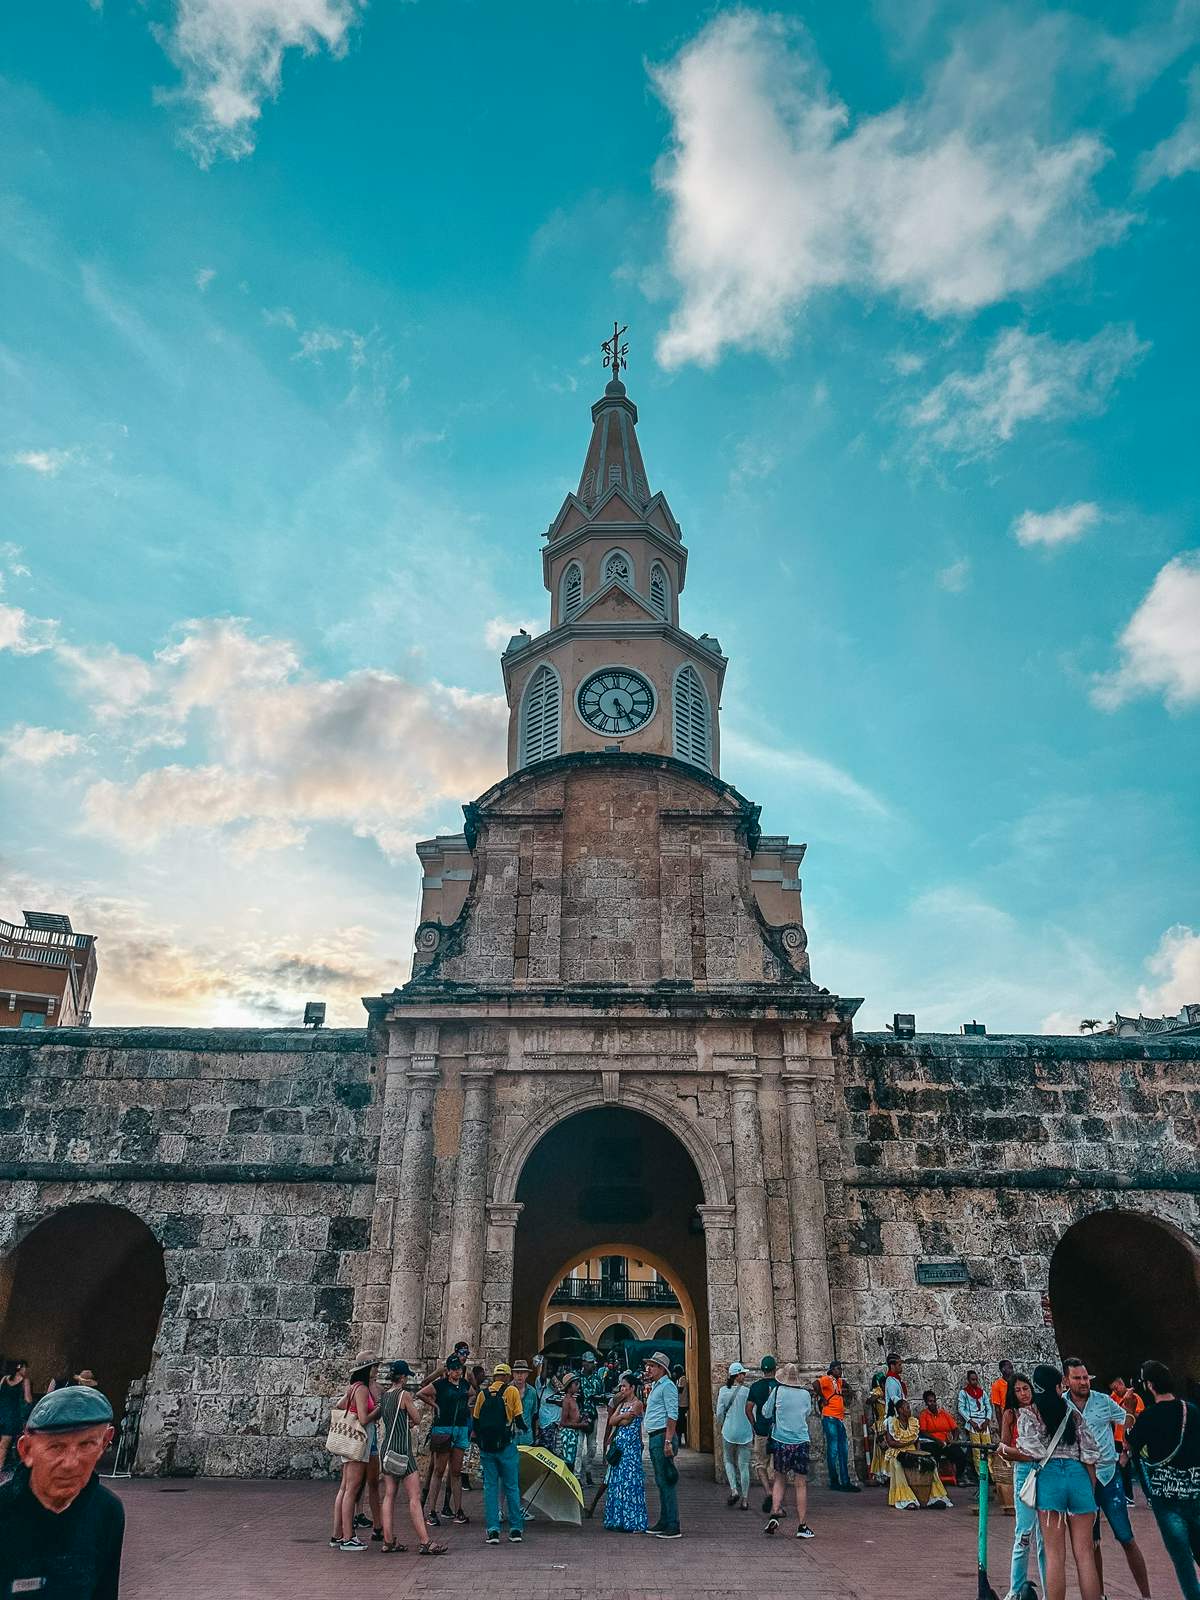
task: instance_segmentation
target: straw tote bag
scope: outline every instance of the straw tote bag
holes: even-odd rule
[[[354,1462],[365,1462],[369,1459],[370,1446],[367,1428],[360,1422],[353,1405],[342,1405],[332,1407],[330,1425],[326,1441],[326,1449],[332,1454]]]

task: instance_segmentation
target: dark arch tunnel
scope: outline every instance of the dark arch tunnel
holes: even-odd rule
[[[111,1204],[84,1203],[56,1212],[35,1226],[0,1262],[0,1352],[29,1359],[34,1390],[89,1367],[120,1417],[130,1382],[148,1373],[167,1288],[162,1247],[149,1227],[132,1212]]]

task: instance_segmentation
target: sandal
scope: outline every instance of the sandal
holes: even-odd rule
[[[428,1541],[420,1546],[418,1554],[422,1556],[440,1556],[448,1553],[448,1546]]]
[[[397,1541],[386,1542],[386,1540],[383,1544],[381,1553],[385,1554],[396,1553],[407,1553],[407,1547],[404,1543]]]

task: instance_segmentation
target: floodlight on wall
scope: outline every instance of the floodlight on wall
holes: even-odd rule
[[[986,1036],[987,1032],[986,1025],[981,1024],[974,1020],[969,1023],[962,1024],[962,1032],[964,1036]]]
[[[324,1025],[326,1016],[326,1002],[308,1002],[305,1006],[303,1022],[305,1027],[319,1028]]]
[[[891,1029],[896,1038],[909,1039],[914,1039],[916,1030],[915,1023],[915,1014],[894,1013]]]

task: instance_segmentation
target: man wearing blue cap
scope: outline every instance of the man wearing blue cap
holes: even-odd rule
[[[117,1600],[124,1529],[124,1510],[121,1501],[97,1479],[96,1467],[113,1437],[113,1413],[107,1398],[97,1389],[73,1385],[54,1390],[34,1405],[16,1447],[23,1467],[0,1491],[0,1595],[36,1593],[40,1600]]]

